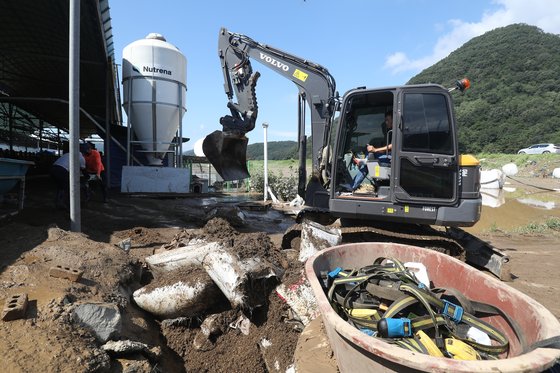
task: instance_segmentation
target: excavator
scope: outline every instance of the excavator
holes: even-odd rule
[[[306,201],[296,220],[299,224],[304,218],[327,226],[337,221],[342,227],[345,240],[379,240],[409,243],[442,251],[488,270],[502,279],[509,279],[509,258],[494,247],[459,228],[472,226],[479,220],[481,211],[480,168],[478,160],[472,156],[459,154],[456,123],[453,108],[452,91],[462,92],[470,86],[468,79],[457,80],[451,89],[437,84],[425,84],[375,88],[358,87],[350,90],[341,97],[336,90],[335,80],[325,67],[266,44],[260,43],[243,34],[233,33],[222,27],[219,33],[218,50],[230,113],[219,119],[223,128],[208,135],[203,142],[203,150],[207,158],[224,180],[237,180],[249,177],[246,158],[248,140],[246,134],[254,129],[258,112],[256,88],[260,73],[252,69],[251,60],[256,61],[292,81],[298,87],[298,143],[299,149],[298,194]],[[306,123],[307,107],[311,121],[312,176],[306,174],[307,144]],[[301,228],[296,225],[284,235],[283,247],[301,233]],[[385,149],[385,154],[366,152],[373,147]],[[364,178],[359,189],[351,186],[358,177]],[[391,126],[382,126],[386,117],[392,118]]]

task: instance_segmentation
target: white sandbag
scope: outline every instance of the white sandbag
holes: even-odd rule
[[[503,187],[505,180],[505,174],[501,170],[495,169],[485,170],[481,171],[481,175],[480,182],[481,188],[494,189],[499,189]]]
[[[258,287],[264,285],[266,279],[280,276],[277,273],[278,269],[274,268],[271,264],[258,257],[249,258],[241,260],[238,256],[222,249],[217,249],[209,252],[206,256],[203,264],[204,268],[212,279],[222,292],[228,299],[233,307],[241,306],[244,308],[253,308],[261,305],[265,302],[263,291],[259,291]]]
[[[487,206],[493,208],[498,208],[506,202],[505,196],[504,189],[493,189],[483,188],[482,190],[481,188],[482,205]]]
[[[208,243],[206,242],[199,243],[182,247],[158,253],[145,258],[145,260],[151,270],[156,276],[166,272],[169,272],[184,267],[189,267],[195,265],[202,266],[203,259],[210,251],[218,249],[222,246],[215,242]]]
[[[560,168],[555,168],[552,173],[553,178],[559,178],[560,180]]]
[[[198,278],[193,281],[186,279],[170,285],[166,285],[159,287],[146,287],[136,290],[133,294],[133,298],[137,305],[144,310],[162,319],[168,319],[182,317],[190,317],[198,315],[215,306],[216,302],[224,299],[220,295],[220,290],[209,277],[205,280],[204,278]]]
[[[506,176],[513,176],[517,174],[518,172],[518,168],[515,163],[509,163],[502,166],[502,170]]]

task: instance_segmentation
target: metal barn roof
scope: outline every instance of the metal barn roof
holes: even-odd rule
[[[69,26],[69,0],[51,0],[47,1],[25,0],[3,0],[0,15],[0,101],[13,103],[36,117],[62,129],[68,130],[68,80]],[[111,23],[108,0],[81,0],[80,57],[80,106],[100,124],[104,126],[106,115],[106,100],[110,103],[109,119],[113,123],[119,114],[118,101],[118,89],[114,61]],[[81,128],[79,137],[85,137],[97,131],[92,121],[82,114],[80,120]],[[109,100],[106,99],[106,89],[109,89]]]

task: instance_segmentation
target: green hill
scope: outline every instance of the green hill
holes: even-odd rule
[[[448,86],[457,79],[466,76],[471,80],[471,88],[464,93],[455,95],[456,114],[459,125],[459,143],[461,152],[514,152],[533,143],[546,142],[560,143],[560,36],[546,33],[536,27],[523,24],[516,24],[496,29],[471,40],[442,60],[410,79],[409,84],[433,82]]]
[[[272,141],[268,143],[268,159],[273,160],[298,159],[298,143],[295,141]],[[247,160],[262,160],[264,157],[264,143],[254,143],[247,146]],[[311,147],[311,143],[308,139],[307,149],[308,155],[307,153],[308,158],[310,157]],[[187,156],[194,156],[194,150],[190,150],[183,153]]]

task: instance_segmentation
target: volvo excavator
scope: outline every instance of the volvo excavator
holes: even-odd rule
[[[486,269],[503,279],[509,279],[508,257],[496,249],[459,228],[474,225],[480,218],[481,206],[479,162],[472,156],[458,154],[457,127],[453,110],[452,91],[463,91],[471,85],[468,79],[457,80],[451,89],[435,84],[408,85],[378,88],[359,87],[348,91],[341,97],[336,90],[335,80],[325,67],[268,45],[260,43],[243,34],[233,33],[222,27],[219,33],[218,51],[230,113],[219,119],[223,129],[207,136],[203,142],[203,152],[224,180],[237,180],[250,177],[246,165],[247,133],[254,129],[258,112],[256,88],[260,73],[253,70],[251,60],[256,61],[292,81],[298,87],[298,140],[299,150],[298,193],[305,201],[305,206],[297,217],[298,223],[305,219],[327,225],[337,221],[342,227],[345,240],[379,240],[409,243],[443,251]],[[307,106],[310,110],[312,153],[312,176],[306,175],[307,139],[305,120]],[[297,225],[284,235],[284,245],[288,245],[300,232]],[[357,189],[350,187],[361,172],[366,187]],[[367,153],[368,145],[389,149],[385,154]],[[392,114],[392,129],[382,127],[386,114]]]

